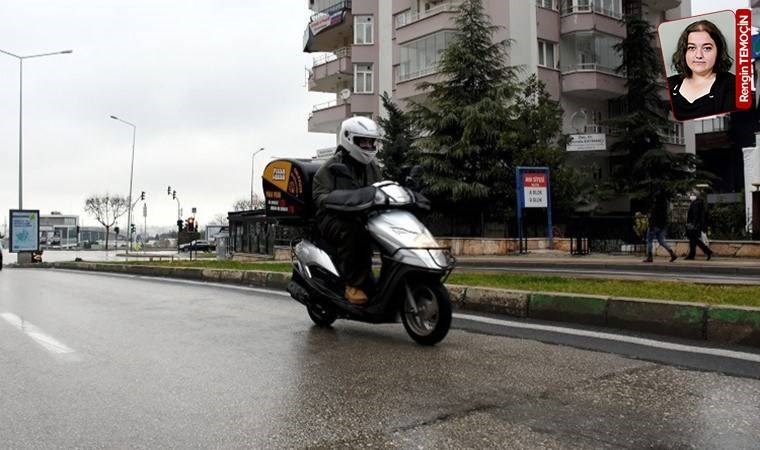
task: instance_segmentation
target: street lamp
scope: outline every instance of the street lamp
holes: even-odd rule
[[[23,209],[23,158],[23,139],[22,135],[23,125],[23,61],[26,59],[63,54],[69,54],[73,52],[73,50],[67,50],[49,53],[21,56],[0,49],[0,53],[2,53],[15,58],[19,61],[19,205],[18,209]]]
[[[256,154],[264,150],[264,148],[263,147],[253,152],[252,157],[251,183],[250,204],[250,208],[254,210],[254,159]]]
[[[132,235],[131,231],[132,221],[131,222],[132,214],[132,199],[133,177],[134,155],[135,149],[136,129],[136,125],[112,115],[111,114],[110,118],[119,121],[132,127],[133,129],[132,151],[131,154],[130,177],[129,189],[128,202],[128,221],[127,228],[129,235],[129,246],[127,250],[127,254],[132,247]]]

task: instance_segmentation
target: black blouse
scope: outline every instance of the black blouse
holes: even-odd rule
[[[678,120],[686,120],[728,112],[736,110],[735,99],[735,76],[727,72],[718,72],[709,93],[690,102],[683,97],[679,91],[684,78],[682,74],[672,76],[668,78],[668,83],[671,99],[674,117]]]

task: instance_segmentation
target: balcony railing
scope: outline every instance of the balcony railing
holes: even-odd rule
[[[618,20],[622,20],[622,12],[609,9],[604,7],[600,1],[589,0],[588,2],[583,2],[586,4],[575,4],[571,1],[565,1],[561,6],[560,13],[562,16],[577,13],[591,13],[591,12],[607,16]]]
[[[413,13],[410,9],[395,16],[395,28],[397,29],[442,12],[449,12],[458,11],[462,3],[462,0],[454,1],[453,0],[440,3],[424,11],[420,11]]]
[[[440,70],[437,64],[430,67],[420,70],[413,72],[403,72],[399,69],[397,69],[397,82],[403,82],[437,73]]]
[[[330,15],[336,12],[344,10],[350,10],[352,6],[352,0],[342,0],[334,3],[320,11],[312,15],[310,19],[310,23],[314,21],[323,15]]]
[[[346,104],[346,102],[341,100],[342,101],[334,100],[329,100],[331,101],[324,102],[313,106],[312,113],[312,114],[317,112],[320,111],[332,108],[338,106],[342,106]]]
[[[701,120],[695,120],[694,123],[695,129],[695,133],[706,133],[726,131],[730,128],[730,116],[725,115]]]
[[[319,66],[342,58],[351,56],[351,47],[344,47],[336,50],[330,53],[320,55],[313,58],[313,67]]]
[[[578,72],[599,72],[606,73],[611,75],[620,76],[616,71],[614,67],[611,67],[595,63],[578,63],[580,64],[565,65],[561,67],[561,71],[564,75],[565,73]]]

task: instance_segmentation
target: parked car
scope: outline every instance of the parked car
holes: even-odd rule
[[[214,249],[212,245],[208,241],[204,240],[195,240],[189,243],[181,244],[178,249],[183,252],[192,251],[201,251],[208,252]]]

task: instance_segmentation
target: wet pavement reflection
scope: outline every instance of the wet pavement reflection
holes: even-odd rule
[[[400,324],[370,325],[338,320],[332,329],[314,328],[302,306],[281,295],[251,290],[70,272],[15,269],[0,272],[0,312],[11,312],[73,349],[78,359],[62,360],[45,352],[12,327],[0,322],[0,435],[8,447],[124,447],[385,448],[758,448],[760,444],[760,380],[676,368],[606,353],[454,329],[440,345],[429,349],[412,343]]]

